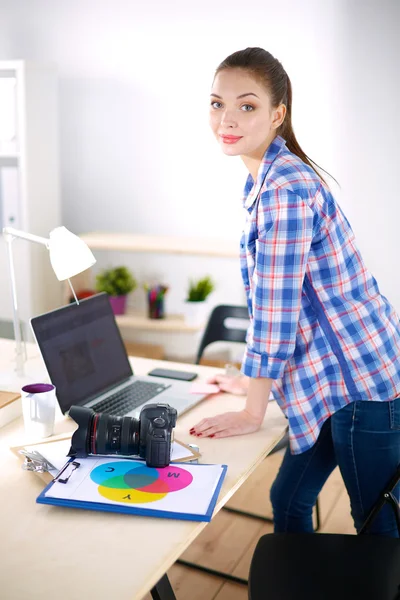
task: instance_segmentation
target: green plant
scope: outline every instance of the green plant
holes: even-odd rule
[[[209,276],[207,276],[199,280],[195,281],[190,280],[189,288],[187,297],[187,301],[192,302],[200,302],[205,300],[211,292],[215,289],[215,285]]]
[[[137,282],[129,270],[125,266],[102,270],[96,277],[96,290],[99,292],[105,292],[112,296],[120,296],[125,295],[134,290],[137,286]]]

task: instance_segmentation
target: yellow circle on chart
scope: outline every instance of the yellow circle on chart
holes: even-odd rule
[[[101,495],[106,498],[113,501],[128,503],[150,503],[161,499],[165,497],[168,493],[151,493],[129,488],[127,489],[121,489],[111,488],[99,485],[98,490]]]

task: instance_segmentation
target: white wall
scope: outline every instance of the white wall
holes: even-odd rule
[[[271,0],[254,0],[249,6],[241,0],[172,1],[92,0],[2,0],[0,8],[0,59],[23,58],[57,63],[59,72],[60,123],[63,223],[76,233],[97,229],[238,239],[242,226],[241,193],[246,174],[240,160],[222,156],[209,130],[207,120],[209,91],[215,67],[227,54],[250,45],[266,47],[282,61],[291,78],[294,90],[294,126],[301,144],[310,156],[337,177],[342,187],[339,196],[352,223],[367,263],[394,305],[400,311],[400,292],[395,275],[396,267],[398,201],[396,197],[395,167],[399,154],[395,130],[400,118],[394,109],[399,85],[397,59],[400,54],[400,43],[395,35],[395,24],[399,22],[399,4],[395,0],[376,3],[339,0],[276,3]],[[99,268],[121,260],[130,266],[140,280],[159,277],[171,285],[167,308],[175,313],[185,292],[188,277],[210,273],[218,281],[214,302],[244,302],[238,264],[233,261],[181,257],[174,259],[142,255],[113,255],[98,253]],[[173,352],[179,347],[196,344],[192,338],[157,338]],[[144,295],[138,290],[130,301],[140,306]]]
[[[353,0],[344,4],[342,17],[340,57],[338,64],[340,73],[335,98],[337,105],[337,137],[338,177],[342,186],[341,200],[357,237],[365,262],[377,279],[381,290],[388,298],[400,314],[399,239],[400,207],[400,195],[398,181],[398,166],[400,162],[400,113],[398,108],[400,95],[400,3],[396,0],[375,1],[371,0],[361,1]]]

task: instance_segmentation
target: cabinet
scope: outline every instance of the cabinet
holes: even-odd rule
[[[186,255],[206,257],[232,258],[238,260],[239,256],[239,246],[237,242],[224,240],[201,238],[189,238],[169,236],[157,236],[122,233],[100,232],[90,232],[80,235],[96,256],[96,250],[101,250],[143,253],[152,253],[174,255]],[[128,313],[116,317],[118,324],[123,328],[129,328],[136,330],[193,333],[201,330],[205,324],[194,325],[186,324],[183,315],[167,315],[165,319],[150,319],[143,313]],[[90,274],[86,272],[75,278],[73,284],[77,288],[90,286]]]
[[[2,293],[0,297],[0,334],[7,335],[8,331],[12,331],[12,307],[5,241],[1,234],[3,227],[9,226],[46,237],[52,229],[60,225],[58,114],[57,76],[54,67],[19,61],[0,61],[0,280]],[[51,268],[47,250],[42,246],[17,239],[13,243],[13,251],[20,316],[25,333],[29,333],[28,321],[31,317],[59,306],[62,295],[62,289]]]

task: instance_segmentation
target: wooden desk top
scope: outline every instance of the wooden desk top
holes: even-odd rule
[[[34,473],[23,471],[17,458],[8,448],[25,442],[21,418],[0,430],[0,537],[2,544],[0,563],[0,579],[1,597],[5,600],[81,600],[85,597],[100,600],[141,600],[204,528],[206,523],[150,518],[40,505],[35,502],[44,485]],[[275,402],[271,402],[262,429],[255,434],[222,439],[200,439],[199,444],[203,462],[228,464],[228,471],[215,510],[215,515],[256,468],[282,435],[286,426],[286,420]],[[179,419],[175,430],[177,439],[189,443],[197,439],[189,435],[189,428],[203,417],[242,407],[245,399],[227,394],[219,394],[203,401]],[[132,363],[136,374],[144,374],[156,366],[199,371],[200,382],[218,369],[139,358],[133,358]],[[54,434],[75,430],[77,425],[59,414]]]

